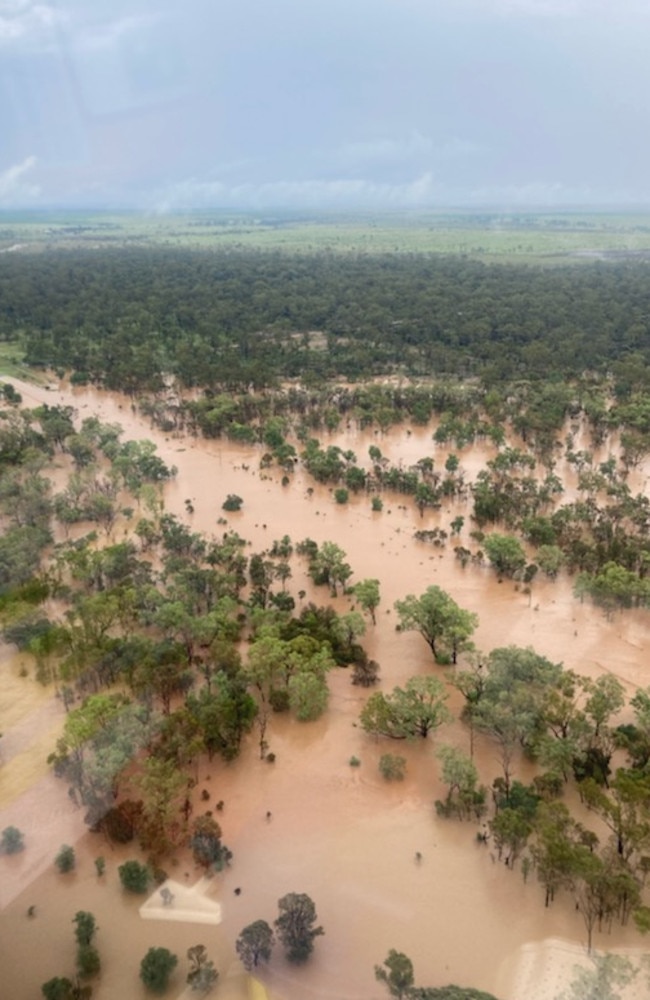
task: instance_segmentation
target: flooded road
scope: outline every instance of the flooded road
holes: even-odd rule
[[[16,657],[2,658],[0,829],[12,823],[25,831],[27,848],[21,855],[0,858],[0,960],[7,997],[18,1000],[39,996],[40,983],[54,975],[70,975],[75,967],[71,919],[79,908],[96,914],[103,971],[92,996],[97,1000],[145,997],[136,975],[141,957],[150,945],[168,946],[182,958],[168,995],[179,996],[183,990],[186,947],[203,942],[222,973],[216,1000],[247,996],[233,945],[242,926],[258,918],[274,921],[278,898],[291,890],[311,895],[326,936],[317,939],[313,957],[305,967],[290,967],[277,952],[262,978],[281,1000],[374,1000],[386,995],[372,972],[393,947],[412,958],[418,985],[456,983],[490,990],[503,1000],[529,1000],[514,994],[519,950],[553,937],[584,944],[584,925],[567,897],[544,910],[542,892],[533,877],[525,885],[520,870],[508,871],[475,838],[475,825],[437,819],[432,803],[443,794],[433,740],[410,746],[371,740],[356,724],[367,694],[352,685],[345,669],[330,675],[331,707],[319,721],[303,725],[285,717],[274,717],[268,740],[277,762],[259,761],[255,732],[234,764],[201,761],[198,789],[225,803],[219,821],[234,858],[232,868],[214,880],[214,894],[223,906],[223,923],[217,928],[142,921],[136,899],[124,897],[117,882],[117,863],[138,853],[133,847],[114,852],[98,836],[85,833],[80,814],[44,764],[64,710],[29,677],[22,677]],[[284,488],[278,470],[259,471],[260,448],[163,435],[131,410],[130,402],[92,390],[50,391],[18,383],[25,405],[64,403],[123,426],[125,438],[151,438],[165,461],[178,467],[178,477],[165,488],[165,506],[196,529],[217,536],[230,527],[252,543],[248,553],[259,552],[287,533],[295,543],[307,537],[341,545],[354,572],[352,582],[375,576],[381,581],[381,603],[363,641],[370,656],[380,662],[383,691],[418,673],[436,672],[427,646],[417,634],[396,632],[393,601],[437,583],[450,592],[459,605],[479,614],[476,645],[482,651],[510,644],[526,646],[585,675],[613,672],[630,688],[650,683],[646,657],[649,614],[636,610],[607,619],[598,609],[573,599],[571,579],[561,575],[556,582],[535,578],[530,595],[481,566],[459,567],[452,545],[470,543],[469,503],[460,501],[420,516],[411,499],[384,494],[384,511],[372,513],[368,496],[354,496],[343,506],[299,469]],[[440,468],[450,449],[436,449],[429,429],[396,428],[382,435],[354,430],[330,439],[357,452],[360,462],[373,442],[395,463],[401,455],[406,466],[429,454]],[[460,512],[467,520],[460,537],[441,550],[413,539],[414,530],[448,526]],[[329,603],[328,588],[313,588],[301,561],[294,555],[288,589],[318,603]],[[406,780],[388,785],[377,772],[378,756],[389,750],[407,757]],[[63,842],[76,844],[80,862],[76,874],[60,877],[51,862]],[[468,481],[494,452],[488,443],[458,453]],[[597,947],[638,946],[642,940],[631,927],[595,937]],[[499,769],[491,746],[478,742],[476,753],[483,780],[489,784]],[[434,737],[468,749],[468,733],[455,722]],[[242,512],[225,515],[220,506],[229,492],[244,498]],[[191,863],[180,857],[172,877],[199,878]],[[92,862],[99,853],[108,859],[107,875],[97,880]],[[337,598],[337,609],[349,609],[349,598]],[[25,917],[29,905],[38,907],[35,919]],[[185,514],[185,499],[191,499],[195,514]]]

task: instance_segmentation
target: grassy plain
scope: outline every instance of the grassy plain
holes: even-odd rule
[[[146,215],[134,213],[0,213],[0,253],[71,247],[97,248],[126,245],[279,250],[304,253],[318,252],[462,254],[485,259],[559,263],[568,260],[650,255],[650,213],[577,212],[399,212],[380,214],[356,214],[238,213],[217,211],[178,215]]]

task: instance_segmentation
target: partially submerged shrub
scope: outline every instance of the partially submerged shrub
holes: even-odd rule
[[[399,755],[387,753],[381,756],[379,762],[379,770],[386,781],[400,781],[404,779],[406,767],[406,759]]]

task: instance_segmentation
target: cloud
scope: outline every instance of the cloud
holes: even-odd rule
[[[70,41],[73,48],[80,51],[89,52],[110,49],[123,43],[129,36],[148,29],[158,20],[158,16],[147,14],[141,15],[127,15],[112,21],[80,27],[73,31]]]
[[[36,201],[40,195],[41,191],[40,185],[25,180],[25,175],[30,173],[36,165],[37,161],[35,156],[31,155],[20,163],[11,166],[0,173],[0,206],[4,208],[18,207]]]
[[[430,206],[435,199],[436,187],[432,173],[427,172],[410,181],[393,184],[363,179],[341,179],[329,180],[315,179],[300,181],[277,181],[255,184],[226,185],[218,181],[201,181],[190,179],[174,184],[156,194],[151,200],[149,208],[160,213],[207,207],[260,208],[389,208]]]
[[[50,38],[56,26],[65,21],[65,16],[51,5],[40,3],[34,3],[29,0],[0,0],[0,45],[10,45],[18,43],[39,44]]]
[[[123,44],[130,36],[144,32],[161,18],[158,13],[127,14],[112,18],[104,16],[91,6],[76,12],[29,0],[0,0],[0,46],[31,50],[39,52],[68,49],[81,53],[112,49]]]

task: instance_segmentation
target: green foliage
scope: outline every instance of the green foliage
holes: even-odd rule
[[[477,819],[485,809],[485,790],[478,782],[479,775],[473,760],[456,747],[444,744],[437,747],[436,754],[442,765],[442,780],[448,787],[446,802],[435,802],[437,813],[446,816],[456,815],[460,819],[468,818],[473,815]]]
[[[493,533],[484,539],[484,548],[489,560],[499,575],[511,577],[523,570],[526,563],[526,557],[525,552],[520,542],[512,536]]]
[[[289,706],[298,721],[306,722],[315,720],[321,716],[327,707],[329,699],[329,690],[325,678],[316,674],[304,671],[300,671],[292,675],[289,679],[288,684]]]
[[[583,572],[577,576],[574,589],[576,596],[581,598],[586,595],[590,596],[594,602],[610,613],[619,608],[644,607],[650,604],[650,581],[637,573],[613,562],[607,562],[597,573]]]
[[[429,732],[436,729],[442,724],[451,720],[451,716],[445,705],[448,695],[444,684],[439,678],[430,676],[418,676],[408,680],[404,688],[395,687],[389,696],[377,691],[369,698],[360,715],[360,722],[365,731],[372,735],[388,737],[394,739],[407,739],[426,738]]]
[[[511,646],[493,649],[487,660],[485,673],[475,677],[476,686],[470,690],[466,712],[474,725],[492,738],[498,748],[506,785],[506,795],[509,791],[511,764],[517,749],[524,748],[534,755],[545,728],[544,713],[549,695],[561,682],[563,673],[561,665],[552,663],[531,649]]]
[[[235,759],[239,753],[243,737],[251,729],[257,713],[257,707],[253,698],[247,691],[244,677],[238,674],[230,676],[223,671],[218,671],[211,678],[209,689],[204,686],[197,695],[187,695],[186,704],[190,715],[197,725],[199,735],[210,758],[217,753],[227,761]]]
[[[219,975],[212,961],[208,959],[206,947],[201,944],[188,948],[187,955],[190,965],[190,970],[187,975],[187,980],[192,992],[206,994],[216,985]]]
[[[32,578],[38,569],[43,549],[52,541],[49,529],[39,526],[24,525],[6,528],[0,538],[0,595],[6,594],[18,586],[25,584]]]
[[[147,866],[136,860],[128,860],[118,867],[118,873],[122,887],[127,891],[136,894],[144,894],[148,891],[151,881],[151,874],[150,870]]]
[[[357,583],[353,588],[354,594],[361,607],[365,612],[369,613],[373,624],[377,623],[375,613],[380,601],[380,584],[379,579],[372,579],[365,579]]]
[[[0,853],[9,855],[21,852],[24,848],[24,835],[16,826],[9,826],[4,828],[0,837]]]
[[[73,983],[65,977],[54,977],[42,985],[41,991],[46,1000],[69,1000]]]
[[[354,664],[351,681],[353,685],[364,687],[371,687],[378,682],[380,668],[377,662],[364,656],[358,659]]]
[[[79,946],[86,946],[90,945],[97,930],[96,920],[92,913],[85,911],[78,911],[73,919],[75,926],[75,938]]]
[[[140,978],[146,987],[154,993],[161,994],[168,988],[170,976],[178,962],[178,957],[163,947],[152,947],[147,952],[140,963]]]
[[[313,926],[317,919],[315,905],[308,895],[293,892],[284,896],[278,900],[279,915],[274,924],[278,937],[284,948],[286,957],[289,962],[296,964],[302,964],[308,959],[314,949],[314,938],[325,933],[321,926]]]
[[[334,492],[334,498],[336,503],[340,505],[344,505],[348,503],[349,499],[349,492],[347,488],[339,487]]]
[[[100,693],[87,698],[80,707],[70,711],[66,717],[63,734],[57,742],[55,751],[47,758],[56,774],[69,782],[74,799],[87,807],[86,821],[91,825],[101,824],[114,803],[116,786],[120,775],[133,758],[136,752],[151,736],[152,724],[146,708],[130,703],[124,695]]]
[[[380,756],[378,767],[383,778],[387,781],[401,781],[405,778],[406,764],[406,758],[400,755],[387,753]]]
[[[229,512],[235,512],[240,510],[243,504],[243,499],[235,494],[229,494],[222,505],[222,509]]]
[[[391,949],[382,966],[375,965],[375,978],[386,986],[390,996],[399,1000],[410,996],[414,981],[414,973],[412,961],[404,954]]]
[[[235,947],[238,955],[247,971],[250,971],[260,963],[269,961],[274,943],[274,937],[272,929],[266,921],[260,919],[244,927],[238,936]]]
[[[541,545],[536,554],[536,559],[540,569],[548,576],[554,579],[565,562],[565,558],[561,549],[556,545]]]
[[[309,574],[316,585],[325,584],[329,585],[333,596],[337,595],[338,587],[344,587],[352,574],[352,569],[345,560],[345,553],[337,544],[325,540],[310,558],[309,567]]]
[[[59,851],[55,858],[55,863],[60,873],[64,874],[74,870],[76,863],[76,858],[74,849],[68,845],[63,845]]]
[[[221,843],[221,829],[219,825],[208,813],[195,819],[189,841],[195,862],[206,870],[221,871],[230,861],[232,857],[231,851]]]
[[[21,650],[29,649],[35,641],[48,633],[52,627],[50,622],[40,611],[30,610],[23,614],[13,615],[4,627],[2,634],[5,641],[14,644]]]
[[[455,664],[460,652],[471,648],[470,637],[478,623],[478,617],[473,613],[460,608],[447,592],[434,585],[429,587],[419,598],[411,595],[395,603],[401,630],[417,630],[428,644],[437,662],[447,654]]]
[[[77,950],[76,957],[76,964],[78,975],[83,978],[89,978],[98,974],[101,968],[101,962],[99,953],[93,945],[89,944],[80,944]]]
[[[489,822],[490,831],[500,860],[505,853],[505,862],[506,866],[512,867],[524,848],[533,829],[533,825],[523,812],[515,808],[506,807],[499,810]]]

